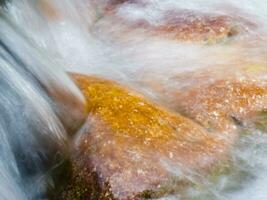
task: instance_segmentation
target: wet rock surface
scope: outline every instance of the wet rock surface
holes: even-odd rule
[[[181,111],[202,124],[206,127],[211,126],[220,130],[226,130],[229,125],[229,120],[238,125],[245,126],[258,114],[262,111],[266,110],[267,104],[267,87],[260,82],[251,80],[219,80],[211,84],[201,85],[194,88],[191,88],[182,93],[177,94],[177,110]]]
[[[175,75],[170,75],[166,77],[159,76],[153,80],[149,79],[147,81],[145,75],[140,82],[143,87],[147,87],[152,91],[158,94],[157,98],[160,99],[161,103],[169,108],[178,112],[203,125],[203,126],[211,131],[217,131],[228,134],[237,131],[238,127],[250,127],[266,109],[267,105],[267,89],[265,76],[266,72],[266,68],[264,65],[254,64],[243,64],[239,66],[232,65],[234,66],[232,68],[222,67],[203,69],[198,70],[192,73],[188,72],[182,73]],[[220,75],[224,73],[224,77]]]
[[[203,128],[189,119],[165,109],[151,102],[142,96],[130,90],[111,81],[98,78],[74,74],[73,78],[85,96],[88,104],[89,112],[88,120],[80,135],[77,140],[77,148],[74,153],[73,160],[73,172],[72,179],[61,195],[61,199],[140,199],[158,197],[181,190],[190,183],[188,177],[193,177],[195,172],[207,173],[214,166],[221,161],[226,159],[228,149],[230,144],[228,140],[209,133]]]
[[[242,16],[241,12],[235,15],[225,15],[223,11],[219,12],[204,12],[186,9],[171,9],[161,10],[151,6],[154,4],[145,1],[127,0],[121,1],[108,1],[106,10],[103,14],[103,16],[96,24],[97,29],[105,25],[102,21],[110,20],[110,23],[114,25],[111,29],[111,33],[115,35],[118,34],[124,34],[129,37],[132,31],[138,34],[146,34],[150,36],[162,37],[167,39],[171,39],[177,42],[186,42],[206,44],[216,44],[230,41],[230,40],[236,36],[244,35],[257,27],[255,23]],[[120,33],[116,33],[116,27],[120,27]],[[156,19],[152,19],[154,15],[157,15]]]

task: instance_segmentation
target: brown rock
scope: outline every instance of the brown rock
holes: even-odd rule
[[[162,15],[162,18],[153,23],[144,18],[134,19],[130,20],[125,17],[118,14],[117,10],[121,5],[128,4],[134,4],[139,6],[141,11],[145,6],[149,6],[150,3],[146,3],[142,1],[134,0],[113,0],[108,2],[105,14],[103,20],[116,26],[117,24],[122,32],[121,34],[131,34],[131,31],[139,30],[141,32],[154,36],[158,36],[175,40],[181,42],[181,41],[199,43],[215,44],[219,42],[226,41],[234,36],[246,33],[251,29],[255,29],[256,25],[240,15],[234,16],[232,13],[228,14],[206,13],[199,11],[181,9],[161,11],[158,15]]]
[[[181,11],[177,13],[169,13],[166,17],[166,24],[160,26],[155,29],[161,34],[168,34],[176,40],[183,41],[201,42],[205,42],[210,44],[219,42],[229,38],[236,35],[241,31],[241,27],[238,26],[238,23],[234,22],[234,20],[227,16],[214,16],[206,14],[200,13],[196,13],[188,11]]]
[[[89,108],[90,113],[88,119],[87,126],[82,132],[77,141],[77,148],[74,163],[74,172],[72,181],[62,195],[63,199],[118,199],[122,200],[131,199],[138,199],[145,197],[161,196],[167,193],[176,191],[186,184],[186,176],[193,176],[191,172],[207,172],[214,165],[225,158],[229,147],[234,141],[227,138],[219,138],[216,134],[211,134],[194,122],[178,114],[173,113],[151,102],[137,93],[133,92],[128,89],[113,82],[99,78],[74,74],[72,77],[85,95]]]
[[[54,7],[54,6],[51,2],[51,1],[44,0],[40,0],[39,2],[38,0],[37,8],[40,10],[41,14],[49,20],[54,20],[59,18],[63,16],[62,15],[58,9]]]
[[[258,114],[267,109],[267,88],[264,84],[251,80],[230,80],[225,79],[221,80],[218,80],[212,83],[206,84],[200,84],[176,93],[174,96],[177,96],[173,102],[177,110],[184,113],[191,118],[195,119],[206,127],[214,128],[220,130],[220,131],[229,129],[233,123],[241,125],[246,125]]]
[[[192,72],[186,72],[175,75],[161,76],[146,75],[141,77],[138,81],[141,87],[144,87],[148,90],[154,92],[161,103],[169,108],[178,112],[198,122],[208,129],[222,133],[230,134],[237,129],[237,126],[243,126],[248,127],[254,124],[259,114],[266,110],[267,106],[267,87],[265,79],[266,69],[265,65],[254,63],[245,63],[243,62],[238,65],[227,66],[196,70]]]

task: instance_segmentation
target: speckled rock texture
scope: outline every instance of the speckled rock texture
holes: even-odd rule
[[[207,172],[215,165],[226,158],[227,151],[231,142],[227,139],[218,137],[214,134],[207,132],[204,128],[179,114],[169,111],[153,103],[141,95],[114,82],[98,78],[83,75],[73,74],[72,77],[80,88],[87,100],[89,112],[88,120],[76,142],[77,148],[74,153],[73,166],[73,175],[70,182],[61,195],[61,199],[86,199],[90,200],[103,199],[114,199],[118,200],[141,199],[162,196],[166,194],[181,190],[185,185],[189,184],[186,177],[193,176],[192,172]]]
[[[111,20],[115,26],[118,25],[123,30],[120,34],[128,34],[132,31],[145,32],[150,35],[171,39],[178,42],[189,42],[205,44],[215,44],[227,41],[235,36],[245,34],[249,29],[256,28],[255,24],[237,15],[230,16],[220,13],[204,12],[185,9],[171,9],[158,11],[158,20],[150,21],[148,17],[135,17],[135,11],[142,13],[142,8],[145,10],[149,10],[150,3],[142,0],[112,0],[107,2],[106,13],[103,14],[104,20]],[[125,16],[120,11],[124,9],[131,13],[127,16]],[[157,8],[154,8],[153,14],[156,12]],[[139,7],[139,10],[134,10]],[[101,25],[101,18],[99,22]]]
[[[258,116],[262,114],[267,108],[267,87],[265,75],[266,73],[266,66],[262,65],[247,64],[243,64],[239,66],[215,68],[211,69],[201,69],[191,73],[189,72],[182,73],[166,77],[162,76],[153,79],[146,79],[145,75],[140,82],[140,87],[145,87],[156,94],[161,103],[170,109],[180,113],[197,122],[212,132],[217,132],[231,136],[233,136],[232,132],[237,131],[239,127],[251,127],[258,120]]]
[[[250,121],[258,114],[267,109],[267,86],[261,82],[250,80],[229,80],[218,80],[213,83],[200,85],[188,89],[183,92],[177,94],[177,100],[176,109],[184,113],[189,117],[194,119],[205,126],[222,131],[230,128],[233,123],[241,126],[244,125],[249,125]]]

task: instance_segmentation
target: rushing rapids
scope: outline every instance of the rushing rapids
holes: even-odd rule
[[[267,182],[267,164],[265,157],[267,150],[266,119],[267,99],[267,47],[267,2],[260,0],[245,1],[197,0],[180,1],[175,0],[0,0],[0,199],[7,200],[47,199],[58,200],[133,200],[148,199],[171,200],[262,200],[267,198],[265,187]]]

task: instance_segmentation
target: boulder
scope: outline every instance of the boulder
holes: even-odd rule
[[[160,197],[173,192],[181,191],[186,185],[190,184],[189,177],[193,178],[195,173],[200,172],[204,174],[209,172],[214,166],[227,158],[227,151],[234,141],[224,138],[218,137],[191,120],[177,113],[172,112],[152,102],[143,96],[129,89],[114,82],[100,78],[76,74],[72,74],[72,77],[85,96],[88,105],[89,113],[88,119],[85,126],[81,131],[76,141],[76,148],[73,154],[73,174],[71,179],[61,195],[61,199],[84,199],[91,200],[100,199],[105,200],[110,199],[123,200],[151,198]]]

